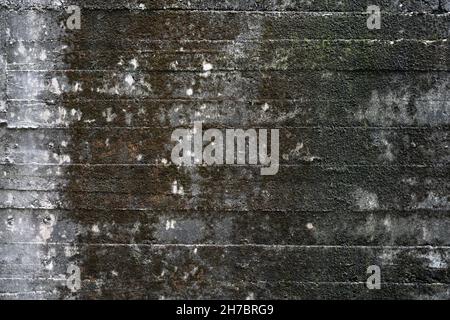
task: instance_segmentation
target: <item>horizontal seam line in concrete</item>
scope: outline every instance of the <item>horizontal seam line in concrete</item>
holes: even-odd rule
[[[323,68],[317,69],[309,68],[292,68],[278,69],[273,68],[269,69],[222,69],[215,72],[208,71],[209,75],[218,74],[224,74],[228,72],[232,73],[237,72],[277,72],[281,71],[290,72],[299,71],[297,72],[312,71],[325,71],[349,72],[370,71],[366,68],[356,68],[352,69],[334,68]],[[148,69],[141,71],[137,72],[131,71],[123,71],[125,72],[132,73],[136,75],[139,74],[141,75],[147,72],[163,72],[174,75],[188,72],[194,74],[198,73],[200,75],[206,72],[201,71],[200,69],[196,70],[190,69],[177,70],[165,69]],[[430,72],[447,72],[450,70],[446,68],[436,68],[432,69],[428,68],[391,69],[373,68],[372,71],[387,72],[396,72],[400,74],[403,72],[419,71]],[[110,69],[96,70],[92,70],[88,72],[87,70],[81,70],[81,72],[91,73],[102,72],[109,72],[118,71],[118,69]],[[36,71],[34,70],[9,69],[8,72],[20,72],[22,71],[27,72]],[[65,72],[63,69],[56,72]],[[70,91],[69,91],[63,93],[75,93]],[[43,70],[39,70],[40,73]],[[105,94],[104,92],[99,94]],[[71,72],[75,70],[70,70]]]
[[[138,97],[123,98],[119,97],[109,99],[99,98],[68,98],[60,99],[69,102],[78,102],[76,101],[85,102],[126,102],[133,101],[139,104],[142,102],[150,101],[167,102],[186,102],[190,103],[193,102],[197,103],[204,102],[250,102],[254,103],[266,101],[300,102],[328,102],[333,103],[356,102],[363,102],[367,100],[362,98],[358,99],[312,99],[274,98],[262,98],[256,99],[248,98],[250,99],[242,98],[200,98],[166,98]],[[44,104],[49,101],[46,99],[27,99],[7,98],[6,102],[30,102],[37,105]],[[414,101],[423,102],[450,102],[450,98],[445,100],[441,99],[421,99],[419,98]],[[395,101],[409,102],[409,99],[401,98]],[[54,99],[50,100],[54,102]]]
[[[219,43],[219,42],[236,44],[260,42],[296,42],[300,43],[317,42],[384,42],[388,43],[407,42],[418,42],[431,44],[437,42],[447,42],[449,38],[432,38],[428,39],[424,38],[406,38],[402,37],[397,39],[362,38],[304,38],[300,39],[296,38],[285,38],[263,39],[254,38],[246,39],[152,39],[144,38],[116,40],[115,43],[125,43],[129,44],[131,42],[137,44],[158,42],[159,43],[172,43],[170,42],[185,43],[194,42]],[[60,41],[53,39],[43,39],[39,40],[33,39],[21,39],[9,38],[6,44],[6,47],[16,43],[28,44],[29,43],[43,43],[54,42],[60,46],[61,46]],[[85,43],[85,42],[90,44],[95,43],[102,42],[111,46],[111,41],[103,40],[81,39],[83,40],[72,39],[72,44]],[[189,52],[189,49],[184,49],[181,53]],[[133,50],[129,49],[126,51],[134,52]],[[145,52],[148,50],[140,50],[140,52]],[[95,51],[95,49],[89,48],[89,50]]]
[[[434,214],[441,215],[448,212],[444,210],[438,211],[431,209],[422,209],[400,210],[396,209],[384,210],[376,209],[378,210],[369,210],[365,211],[345,209],[336,209],[308,210],[294,209],[290,210],[264,209],[253,210],[225,209],[198,210],[194,209],[179,209],[174,211],[174,213],[181,212],[186,213],[198,213],[202,214],[207,213],[231,213],[235,214],[248,213],[259,213],[263,214],[272,213],[277,214],[300,213],[308,213],[312,214],[331,213],[341,212],[342,214],[353,213],[363,214],[366,213],[371,215],[376,214],[384,215],[390,212],[394,212],[400,215],[397,217],[402,217],[420,214]],[[4,211],[8,212],[13,211],[27,211],[34,212],[41,211],[45,213],[49,210],[45,209],[30,208],[26,209],[14,208],[10,209],[0,208],[0,212]],[[167,210],[163,209],[134,209],[132,208],[124,211],[146,212],[157,213],[163,212],[167,213]],[[125,210],[111,209],[107,209],[81,209],[77,211],[83,212],[96,211],[119,213]],[[58,209],[52,211],[57,211],[69,213],[74,211],[71,209]],[[215,218],[221,218],[219,215]]]
[[[244,281],[244,283],[268,283],[266,284],[274,283],[287,283],[311,285],[366,285],[367,282],[351,281],[306,281],[284,280],[275,280],[271,281],[263,280],[258,280],[254,281]],[[448,286],[450,283],[435,282],[431,283],[421,282],[384,282],[383,280],[382,285],[405,286]],[[3,278],[0,278],[0,281],[54,281],[62,281],[66,282],[68,278],[48,278],[42,277],[32,278],[7,277]],[[96,282],[96,280],[90,279],[82,279],[82,282]],[[156,283],[164,282],[164,280],[155,280],[150,282]],[[212,281],[215,283],[228,283],[228,281]],[[189,281],[189,283],[201,282],[201,279],[196,281]],[[0,296],[5,293],[0,292]],[[15,293],[10,294],[19,294],[20,292]]]
[[[176,195],[169,191],[165,192],[149,192],[115,191],[89,190],[87,191],[77,190],[79,191],[71,191],[72,194],[77,194],[108,195],[115,196],[123,195],[140,197],[145,196],[163,196],[175,198],[180,197]],[[38,193],[54,193],[63,192],[67,190],[67,189],[63,187],[61,188],[57,188],[45,190],[40,189],[0,189],[0,191],[7,192],[25,193],[29,192]],[[193,191],[189,192],[185,191],[184,193],[184,197],[188,196],[192,198],[198,199],[198,195],[195,195]],[[209,195],[223,195],[223,192],[209,192]],[[0,209],[9,208],[8,206],[0,206]],[[244,180],[247,182],[251,182],[251,180]],[[443,207],[448,208],[448,204],[447,206],[441,206]],[[226,187],[229,184],[225,184]],[[73,207],[77,209],[77,206]],[[120,180],[119,178],[115,180]]]
[[[0,211],[6,211],[10,210],[19,211],[64,211],[71,212],[75,211],[80,212],[109,212],[113,211],[118,212],[154,212],[156,213],[167,212],[167,210],[144,208],[71,208],[55,207],[51,208],[45,207],[17,207],[0,207]],[[193,211],[202,213],[219,212],[232,212],[249,213],[253,212],[280,213],[308,212],[315,213],[327,213],[339,211],[339,209],[333,210],[322,210],[280,209],[276,208],[270,209],[255,209],[251,210],[221,209],[216,208],[206,209],[181,209],[179,208],[171,210],[176,213],[193,212]],[[449,210],[444,208],[442,209],[420,208],[422,209],[413,208],[409,210],[403,208],[399,211],[406,213],[416,214],[420,211],[429,214],[445,214],[449,212]],[[365,214],[371,214],[375,211],[369,210],[351,210],[347,208],[343,208],[342,210],[348,213]],[[376,211],[380,214],[385,213],[391,213],[397,210],[395,207]]]
[[[422,74],[426,73],[430,74],[441,73],[445,74],[450,73],[450,70],[392,70],[388,69],[384,70],[372,69],[358,69],[354,70],[333,70],[333,73],[338,74],[366,74],[370,76],[375,74],[384,76],[384,73],[391,74],[402,74],[406,73],[413,74]],[[116,71],[115,69],[101,69],[97,70],[87,69],[51,69],[53,70],[45,69],[35,69],[25,70],[19,69],[17,70],[6,70],[15,73],[70,73],[110,73]],[[210,70],[209,73],[226,75],[234,73],[236,74],[247,73],[257,74],[261,72],[264,73],[282,73],[287,70],[270,70],[250,69],[248,70]],[[154,70],[128,70],[128,73],[133,74],[145,74],[149,73],[174,74],[181,73],[190,74],[195,73],[204,74],[205,72],[199,69],[200,70],[166,70],[162,71]],[[306,74],[312,74],[317,75],[328,70],[313,70],[305,69],[303,73]]]
[[[49,278],[43,277],[38,277],[34,278],[32,277],[28,278],[14,277],[0,277],[0,281],[6,280],[10,280],[29,281],[27,280],[34,281],[44,280],[51,281],[65,281],[68,279],[64,278],[60,278],[48,277]],[[1,296],[1,292],[0,294]]]
[[[303,129],[307,130],[311,129],[318,130],[367,130],[408,130],[431,131],[447,131],[450,129],[445,126],[450,126],[450,122],[445,124],[429,125],[425,126],[337,126],[272,126],[268,127],[257,124],[258,120],[257,119],[255,125],[247,125],[239,127],[239,129]],[[66,126],[12,126],[10,125],[5,128],[11,130],[23,131],[28,130],[34,131],[43,130],[70,131],[75,129],[108,130],[114,129],[133,130],[154,129],[158,130],[167,129],[188,129],[192,127],[192,125],[160,126],[94,126],[73,124]],[[234,126],[213,125],[215,129],[236,129],[236,127]],[[203,123],[204,129],[220,121],[214,120],[207,120],[207,122]],[[209,121],[213,124],[208,124]]]
[[[54,131],[52,130],[73,131],[76,127],[76,130],[93,130],[100,131],[123,130],[134,130],[167,129],[167,130],[174,129],[191,129],[188,127],[183,126],[169,127],[111,127],[106,126],[102,127],[93,127],[86,125],[60,127],[56,126],[55,127],[45,126],[22,126],[8,125],[5,129],[12,131],[24,132],[25,131]],[[230,127],[217,126],[215,122],[211,123],[212,124],[204,123],[203,129],[206,130],[212,128],[221,130],[232,129],[230,130],[243,129],[243,130],[250,129],[261,129],[296,130],[294,129],[303,130],[325,130],[330,131],[353,130],[364,130],[360,127],[319,127],[321,126],[313,127],[293,127],[289,126],[281,127],[268,126],[248,126]],[[431,126],[413,127],[371,127],[364,131],[374,130],[383,131],[393,130],[391,131],[402,130],[406,131],[409,130],[424,131],[445,132],[450,130],[450,123],[448,124],[439,124]]]
[[[142,68],[138,71],[134,70],[124,70],[124,72],[135,74],[140,74],[157,72],[173,74],[180,73],[198,73],[202,75],[207,73],[208,75],[216,74],[256,72],[260,71],[265,72],[294,71],[303,71],[307,72],[312,71],[324,71],[347,72],[347,73],[364,71],[365,72],[395,72],[399,73],[408,72],[449,72],[450,70],[446,64],[445,68],[415,68],[411,67],[407,68],[391,68],[365,67],[346,68],[314,67],[308,68],[304,67],[266,68],[265,67],[252,69],[226,68],[218,68],[206,72],[200,68],[182,68],[178,69],[164,68]],[[119,70],[119,67],[114,67],[107,69],[52,69],[51,73],[60,72],[74,72],[93,73],[100,72],[105,73]],[[10,68],[6,71],[15,72],[48,72],[51,70],[45,69],[32,69]],[[446,57],[441,57],[440,62],[446,62]],[[431,62],[434,64],[438,64],[438,62]],[[413,64],[417,64],[417,62],[413,62]],[[356,63],[352,62],[353,66]],[[347,62],[341,62],[344,64]]]
[[[167,12],[172,13],[211,13],[215,14],[232,13],[238,13],[258,15],[274,14],[278,15],[279,14],[287,15],[298,14],[323,17],[326,16],[338,15],[343,16],[367,16],[371,14],[366,11],[361,11],[357,10],[353,11],[348,11],[344,10],[340,11],[318,10],[292,10],[286,9],[282,10],[264,9],[257,9],[253,10],[243,9],[234,9],[226,8],[222,9],[216,8],[207,8],[203,9],[197,8],[137,8],[139,7],[133,8],[123,6],[119,7],[99,7],[85,6],[81,5],[80,10],[107,12],[128,11],[146,13],[163,13]],[[18,13],[34,11],[43,12],[43,11],[58,12],[65,13],[65,7],[45,6],[34,5],[30,6],[22,6],[0,5],[0,9],[5,8],[8,10],[18,10],[14,13]],[[449,12],[432,12],[431,10],[415,11],[404,11],[388,9],[389,10],[381,10],[382,13],[391,16],[437,16],[437,17],[449,15]],[[367,7],[362,6],[363,10]]]
[[[4,296],[7,297],[12,296],[29,295],[54,294],[52,291],[44,291],[40,290],[42,291],[33,291],[15,292],[0,292],[0,296]]]
[[[408,250],[419,249],[427,249],[436,250],[441,249],[450,250],[450,246],[434,246],[430,245],[422,246],[393,246],[391,245],[387,246],[379,245],[381,246],[359,245],[302,245],[258,244],[180,244],[157,244],[135,243],[95,243],[73,242],[0,242],[0,245],[34,245],[39,246],[43,245],[56,246],[72,246],[76,247],[80,246],[107,247],[139,247],[162,248],[172,247],[189,248],[243,248],[247,247],[251,248],[280,249],[294,249],[298,248],[303,249],[380,249],[404,249]]]
[[[196,168],[211,168],[234,167],[253,167],[258,168],[267,166],[259,164],[255,165],[247,164],[234,164],[212,165],[213,166],[205,165],[180,166],[173,164],[162,164],[140,163],[65,163],[61,164],[57,163],[40,163],[0,162],[1,166],[9,167],[22,166],[38,166],[61,167],[112,167],[119,166],[134,167],[163,167],[172,168],[174,167],[183,169]],[[337,168],[339,169],[348,167],[351,168],[364,168],[368,167],[381,168],[402,168],[406,167],[417,168],[440,168],[449,166],[450,163],[417,164],[399,164],[395,165],[377,164],[347,164],[343,163],[327,164],[314,164],[304,163],[302,164],[280,164],[280,167],[315,167],[327,169],[333,169]]]

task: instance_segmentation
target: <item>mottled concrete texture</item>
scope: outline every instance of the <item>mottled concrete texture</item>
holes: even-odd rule
[[[139,299],[210,298],[241,299],[450,299],[450,201],[449,197],[450,61],[450,0],[221,0],[0,0],[0,299]],[[210,128],[280,128],[280,171],[275,176],[260,176],[260,167],[247,165],[180,167],[171,164],[171,133],[175,128],[191,127],[195,120]],[[368,30],[366,8],[370,4],[382,7],[382,29]],[[379,265],[383,274],[381,290],[369,290],[366,285],[368,266]],[[68,4],[81,7],[81,30],[65,29]]]

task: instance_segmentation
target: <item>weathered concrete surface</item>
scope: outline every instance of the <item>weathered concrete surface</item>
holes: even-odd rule
[[[0,299],[202,298],[435,299],[449,299],[450,230],[449,173],[450,2],[445,0],[252,1],[236,0],[219,1],[207,0],[108,1],[0,0]],[[178,127],[191,127],[194,121],[203,121],[205,128],[280,128],[280,172],[274,176],[261,176],[257,166],[176,167],[170,163],[171,132]],[[381,31],[366,28],[367,4],[380,5],[383,11]],[[68,16],[64,9],[68,4],[81,6],[81,30],[61,28]],[[382,273],[382,290],[366,289],[367,266],[380,265]],[[80,287],[73,283],[75,269],[80,271]]]

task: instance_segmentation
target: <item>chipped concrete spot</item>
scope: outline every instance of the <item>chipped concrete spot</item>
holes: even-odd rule
[[[49,271],[52,271],[54,269],[54,265],[53,260],[51,261],[47,264],[45,265],[45,269]]]
[[[255,300],[255,294],[253,292],[249,292],[246,298],[246,300]]]
[[[93,233],[98,233],[96,234],[100,233],[100,230],[98,225],[96,224],[94,224],[91,229]]]
[[[133,77],[129,74],[125,77],[125,82],[131,87],[134,83],[135,81]]]
[[[51,86],[50,90],[51,92],[56,94],[59,95],[62,93],[58,80],[56,78],[52,78],[51,82]]]
[[[78,82],[76,82],[73,87],[73,90],[71,91],[76,92],[80,92],[82,91],[81,84]]]
[[[213,65],[212,64],[205,61],[204,61],[202,65],[203,71],[208,72],[206,71],[211,71],[213,69]]]
[[[163,217],[165,216],[159,218],[159,222],[156,226],[156,229],[154,235],[157,241],[165,243],[178,243],[193,244],[197,243],[202,240],[205,236],[206,232],[206,226],[204,222],[199,219],[193,219],[185,218],[176,220],[169,217]],[[195,255],[197,251],[194,248],[193,252]]]
[[[133,68],[135,70],[137,69],[139,65],[137,59],[135,58],[133,58],[129,63]]]
[[[65,256],[69,258],[74,256],[78,254],[79,254],[79,250],[77,246],[65,246],[64,248],[64,252]]]
[[[44,219],[44,223],[40,224],[39,229],[39,234],[40,240],[41,240],[45,242],[50,239],[53,231],[53,228],[56,222],[55,220],[55,216],[52,214],[50,214]]]

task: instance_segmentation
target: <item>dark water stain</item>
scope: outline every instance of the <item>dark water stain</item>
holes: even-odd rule
[[[159,235],[160,216],[176,212],[181,218],[188,210],[201,211],[211,203],[222,204],[224,209],[237,208],[245,212],[247,204],[265,196],[258,190],[264,190],[271,178],[262,178],[249,185],[243,185],[240,197],[228,193],[226,183],[217,187],[216,182],[225,180],[219,167],[215,174],[204,168],[179,168],[152,164],[148,166],[144,159],[135,163],[143,166],[125,166],[127,159],[139,158],[138,141],[129,141],[134,137],[125,130],[120,139],[120,149],[111,152],[123,155],[124,163],[113,166],[92,166],[92,152],[98,149],[96,131],[86,129],[86,123],[74,121],[69,127],[70,143],[68,152],[74,164],[68,168],[66,174],[69,180],[64,196],[67,206],[71,207],[71,219],[82,231],[74,244],[79,252],[71,258],[73,263],[80,267],[84,287],[75,294],[62,290],[62,298],[148,298],[213,296],[223,298],[245,297],[248,291],[245,275],[249,275],[247,266],[242,262],[244,253],[223,248],[216,250],[169,247],[149,247],[137,245],[144,239],[152,239],[146,244],[154,244],[166,237]],[[145,34],[147,29],[141,30],[126,25],[121,35],[109,31],[104,25],[113,26],[115,22],[106,12],[89,10],[90,25],[68,35],[63,41],[69,45],[72,52],[85,48],[83,59],[69,53],[65,58],[69,70],[84,70],[86,61],[95,66],[97,46],[90,39],[98,39],[108,43],[117,56],[109,62],[111,66],[118,66],[115,75],[93,78],[96,73],[69,71],[65,74],[70,84],[81,83],[83,91],[79,96],[69,93],[63,94],[64,106],[67,110],[78,109],[81,104],[93,105],[92,115],[86,107],[82,118],[96,120],[99,114],[93,111],[99,102],[94,99],[111,99],[112,103],[120,99],[131,98],[137,103],[144,103],[146,98],[170,99],[186,89],[173,87],[173,72],[154,72],[147,74],[118,64],[140,58],[139,45],[126,48],[127,32]],[[240,98],[249,100],[298,99],[314,100],[318,97],[346,101],[354,98],[363,108],[370,104],[375,91],[381,96],[388,96],[393,92],[403,92],[408,97],[407,116],[413,119],[416,114],[414,99],[430,93],[442,79],[437,75],[424,76],[420,73],[403,74],[381,71],[359,71],[354,72],[318,70],[301,70],[303,77],[298,77],[298,71],[249,72],[237,73],[235,81],[227,84],[231,93],[240,91],[233,87],[243,83],[250,88],[257,88],[255,92],[247,92]],[[116,223],[118,228],[135,228],[133,242],[111,245],[107,240],[114,237],[102,233],[105,225]],[[298,271],[288,266],[296,264],[287,256],[261,254],[252,256],[251,262],[276,265],[276,258],[284,259],[285,267],[280,272],[266,275],[270,279],[284,273],[286,277]],[[274,32],[270,23],[246,26],[258,40],[269,40]],[[328,49],[324,41],[310,56],[319,66],[322,61],[332,61],[334,52]],[[154,34],[165,34],[169,38],[186,25],[183,20],[178,26],[154,25]],[[194,92],[193,99],[201,98],[198,74],[193,73],[186,77],[186,87],[192,86]],[[227,36],[239,41],[250,35],[241,33],[238,26],[230,26]],[[373,263],[374,255],[368,254],[362,257],[350,256],[361,266]],[[262,61],[273,61],[276,66],[282,64],[274,53],[266,49],[267,56],[260,56]],[[305,275],[315,274],[317,259],[303,265]],[[129,92],[123,81],[129,73],[132,77],[137,91]],[[284,291],[281,285],[273,290],[279,296],[290,297],[300,293]],[[170,149],[169,136],[150,142]],[[184,187],[184,195],[172,194],[172,182]],[[113,193],[119,185],[126,189],[140,187],[143,192],[136,193],[124,191]],[[221,292],[216,282],[236,281]],[[118,88],[118,94],[97,92],[97,88],[111,89]],[[208,96],[220,94],[223,88],[209,88]],[[305,179],[314,181],[314,170],[306,170]],[[364,120],[370,125],[378,118],[369,114]],[[192,34],[200,33],[209,25],[197,25],[201,30],[192,29]],[[333,274],[333,265],[322,265],[322,269]],[[369,58],[354,55],[352,59],[365,60],[367,65]],[[361,275],[350,274],[348,280],[360,279]],[[355,184],[350,174],[344,184]],[[265,295],[264,286],[259,288],[260,298]],[[319,297],[327,295],[317,290],[313,295]],[[122,217],[118,211],[124,207],[128,209]],[[338,257],[341,253],[332,251],[332,259]],[[90,190],[103,189],[96,192],[83,192],[79,189]],[[100,237],[92,229],[95,224],[99,230]],[[379,181],[378,189],[383,191],[383,181]],[[394,120],[393,125],[401,124],[401,120]],[[395,105],[394,113],[402,113]],[[387,55],[386,60],[397,58]],[[226,182],[234,178],[225,176]],[[255,52],[265,48],[255,47]],[[330,114],[338,119],[340,114]],[[233,230],[232,224],[225,227]],[[245,272],[240,276],[240,267]],[[313,181],[310,188],[316,188]],[[105,132],[114,128],[104,128]]]

